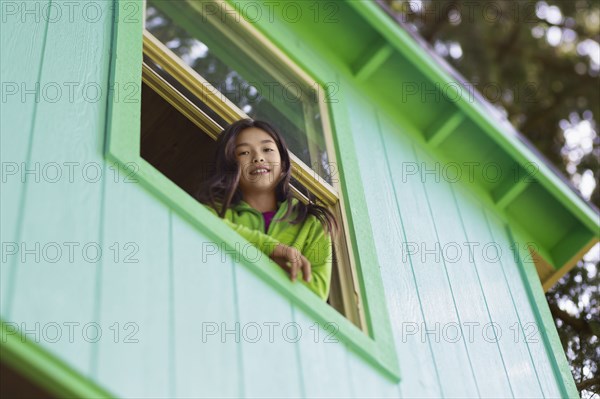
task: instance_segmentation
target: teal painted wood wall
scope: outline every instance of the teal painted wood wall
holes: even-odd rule
[[[565,397],[564,387],[548,343],[548,333],[539,322],[539,310],[531,298],[531,289],[541,291],[540,285],[528,286],[524,267],[531,276],[532,264],[519,264],[512,255],[506,228],[494,211],[460,185],[401,173],[408,163],[433,165],[436,161],[408,132],[412,128],[399,123],[398,115],[382,113],[357,86],[291,32],[281,30],[277,36],[292,47],[285,49],[319,61],[326,81],[336,80],[342,90],[331,110],[339,139],[353,142],[360,165],[388,305],[403,379],[396,385],[385,378],[342,343],[325,342],[327,332],[320,329],[318,343],[309,316],[235,261],[233,254],[211,255],[202,263],[203,249],[211,243],[181,218],[136,183],[129,183],[103,159],[113,12],[110,1],[93,3],[101,15],[97,22],[76,12],[72,22],[67,18],[65,2],[51,2],[64,10],[61,19],[36,23],[32,16],[14,18],[6,9],[1,38],[2,50],[2,219],[1,318],[33,331],[39,322],[39,334],[30,333],[29,337],[116,395],[126,397],[480,397]],[[463,252],[458,262],[436,261],[432,252],[436,245],[459,245]],[[203,325],[233,329],[236,323],[246,332],[237,343],[234,334],[202,336]],[[294,328],[284,340],[281,327],[292,322],[299,323],[303,336],[294,344]],[[502,249],[501,261],[493,263],[494,249],[482,253],[483,244],[495,241]],[[93,344],[96,329],[89,327],[84,337],[83,326],[98,322],[103,336]],[[408,257],[402,243],[416,243],[420,252]],[[21,177],[22,168],[34,169],[38,164],[40,179],[29,173],[25,182]],[[38,81],[42,89],[39,101],[22,89],[32,89]],[[479,242],[470,262],[464,242]],[[8,255],[8,243],[22,244],[17,255]],[[496,322],[502,335],[496,340],[492,329],[482,329]],[[49,1],[30,1],[26,7],[48,7]],[[39,244],[39,260],[32,254],[20,255]],[[137,263],[125,263],[123,258],[134,251]],[[69,82],[79,82],[71,99],[68,93]],[[273,342],[269,342],[268,323],[275,326]],[[77,323],[71,340],[66,323]],[[55,343],[55,324],[61,327],[62,336]],[[69,261],[68,244],[74,247],[74,262]],[[103,251],[97,263],[93,261],[96,247]],[[58,261],[53,262],[56,247],[63,249]],[[257,325],[263,335],[253,344]],[[63,89],[56,101],[53,86]],[[115,244],[119,247],[119,259],[115,259]],[[102,91],[95,102],[95,87]],[[68,164],[74,168],[72,182]]]

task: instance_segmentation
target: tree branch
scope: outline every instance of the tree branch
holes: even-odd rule
[[[596,376],[596,377],[591,378],[583,381],[577,384],[576,383],[577,388],[580,392],[587,389],[599,384],[600,384],[600,376]]]
[[[558,318],[575,329],[577,331],[581,333],[588,334],[593,334],[592,330],[589,325],[586,321],[577,317],[573,316],[567,312],[559,308],[557,304],[548,302],[552,315],[556,318]]]

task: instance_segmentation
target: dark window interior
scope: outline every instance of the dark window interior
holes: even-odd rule
[[[214,160],[214,154],[216,150],[216,143],[205,133],[153,90],[144,83],[142,89],[141,147],[141,156],[167,177],[191,195],[194,196],[201,182],[207,177]]]

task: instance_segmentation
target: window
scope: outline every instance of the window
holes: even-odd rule
[[[284,284],[270,277],[271,272],[256,267],[254,271],[294,299],[298,305],[320,323],[334,322],[339,329],[336,336],[397,382],[399,371],[379,270],[373,250],[361,251],[361,263],[356,262],[354,247],[364,247],[365,237],[352,230],[345,213],[349,210],[341,193],[346,193],[338,172],[329,113],[333,106],[327,102],[328,85],[313,79],[295,64],[225,2],[200,2],[184,0],[174,2],[147,0],[145,11],[146,20],[137,25],[120,21],[116,24],[111,82],[140,82],[140,65],[142,88],[138,94],[141,104],[112,100],[108,126],[107,157],[122,165],[124,173],[131,174],[128,163],[136,162],[138,180],[169,205],[188,219],[200,230],[208,232],[202,217],[202,206],[192,197],[213,159],[215,141],[223,126],[241,118],[265,119],[277,126],[289,144],[292,161],[294,195],[306,203],[306,195],[315,196],[335,214],[342,231],[334,245],[334,261],[329,306],[309,291],[295,291],[287,280]],[[210,226],[223,241],[234,246],[238,234],[224,225]],[[353,222],[369,226],[363,212],[357,219]]]
[[[221,13],[202,2],[169,2],[148,0],[147,4],[143,47],[141,156],[190,194],[195,192],[213,160],[214,140],[225,125],[241,118],[264,119],[276,125],[288,143],[293,165],[292,189],[296,197],[306,203],[308,198],[302,193],[310,193],[320,200],[335,214],[340,226],[346,225],[339,194],[339,182],[337,178],[328,122],[328,110],[323,88],[291,63],[284,55],[268,45],[267,41],[256,31],[244,26],[231,12]],[[335,241],[331,291],[328,303],[363,330],[367,332],[357,278],[343,230]]]

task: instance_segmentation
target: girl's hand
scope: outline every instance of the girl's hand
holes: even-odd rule
[[[275,248],[270,257],[274,261],[285,271],[290,275],[292,281],[296,281],[298,270],[302,270],[305,282],[311,281],[311,263],[301,253],[297,248],[280,243]]]

